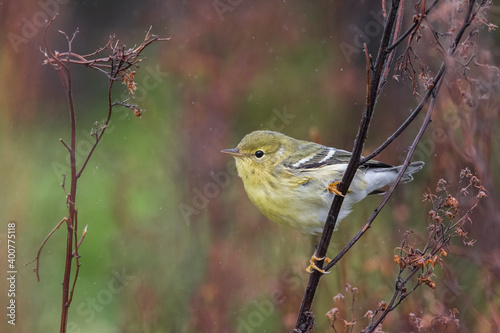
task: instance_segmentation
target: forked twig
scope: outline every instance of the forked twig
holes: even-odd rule
[[[154,42],[168,40],[168,38],[160,38],[150,33],[151,27],[149,28],[143,41],[140,45],[133,48],[127,49],[111,36],[104,47],[98,48],[95,52],[85,55],[73,54],[72,45],[79,31],[77,28],[70,38],[65,32],[59,31],[66,38],[68,50],[62,53],[53,52],[48,44],[48,30],[57,15],[46,23],[44,39],[45,47],[43,53],[45,57],[44,64],[49,64],[57,71],[63,84],[66,94],[69,109],[71,129],[70,133],[71,141],[69,146],[63,139],[59,139],[70,155],[70,165],[71,171],[70,178],[71,182],[69,194],[65,190],[65,175],[62,186],[67,196],[66,202],[68,210],[68,216],[61,220],[45,239],[40,247],[37,255],[32,262],[36,260],[35,271],[39,282],[39,264],[41,251],[52,234],[66,221],[67,227],[65,267],[63,281],[62,304],[60,332],[66,332],[69,307],[72,301],[81,264],[79,260],[80,256],[78,252],[87,232],[87,226],[78,241],[78,213],[76,206],[77,183],[89,160],[101,140],[110,122],[113,107],[121,103],[111,103],[112,88],[114,83],[125,76],[125,72],[138,64],[142,60],[140,56],[143,50]],[[87,154],[79,170],[77,170],[76,159],[76,112],[73,97],[70,66],[80,65],[95,69],[105,74],[108,79],[108,107],[107,118],[101,127],[97,122],[97,128],[93,129],[96,139],[91,149]],[[72,283],[70,284],[73,260],[75,260],[76,266]],[[109,55],[105,57],[95,58],[98,54],[109,50]],[[129,75],[128,79],[134,76]],[[135,86],[134,82],[129,83]]]
[[[32,260],[25,264],[26,266],[36,261],[36,268],[34,268],[34,272],[36,273],[38,283],[40,281],[39,270],[39,264],[41,253],[42,250],[48,240],[54,233],[62,224],[68,220],[65,216],[53,229],[45,238],[40,246],[36,257]]]

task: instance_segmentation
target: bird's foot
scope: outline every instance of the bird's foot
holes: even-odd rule
[[[323,274],[325,274],[330,273],[318,267],[315,262],[324,260],[326,263],[330,263],[331,261],[331,259],[327,257],[324,257],[320,258],[316,256],[316,251],[311,258],[310,260],[310,264],[306,269],[307,273],[311,273],[315,270]]]
[[[346,197],[338,190],[338,185],[340,182],[341,181],[337,181],[332,183],[328,185],[328,191],[329,191],[334,194],[342,197]]]

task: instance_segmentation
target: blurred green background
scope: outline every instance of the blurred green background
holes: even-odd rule
[[[56,71],[42,64],[43,21],[50,13],[60,13],[48,35],[49,44],[58,51],[66,51],[64,39],[57,29],[69,34],[79,27],[73,51],[86,54],[105,44],[112,33],[129,47],[140,43],[150,25],[153,33],[172,40],[149,46],[137,75],[136,102],[146,111],[139,120],[128,110],[116,110],[110,126],[79,182],[77,200],[80,233],[86,224],[89,230],[80,250],[82,264],[70,313],[68,332],[282,332],[292,329],[308,276],[305,270],[315,243],[310,236],[273,225],[253,207],[234,171],[234,161],[218,151],[234,147],[245,134],[257,129],[273,129],[300,138],[351,151],[364,103],[365,85],[364,53],[357,44],[361,39],[374,54],[380,38],[380,3],[352,2],[181,1],[35,2],[22,1],[0,3],[0,77],[0,165],[1,267],[1,304],[7,305],[5,268],[7,223],[15,220],[17,254],[16,327],[7,324],[5,315],[0,324],[2,332],[56,332],[59,326],[66,229],[63,225],[44,247],[40,267],[41,282],[37,283],[32,264],[24,267],[36,254],[44,237],[67,214],[61,176],[69,170],[68,156],[58,138],[69,140],[69,117],[64,92]],[[438,179],[445,178],[455,185],[461,168],[468,166],[482,179],[491,196],[473,214],[475,224],[468,226],[469,236],[478,240],[474,248],[452,247],[444,268],[437,268],[437,289],[422,287],[387,318],[382,329],[389,332],[411,332],[409,313],[416,313],[430,329],[432,318],[457,307],[462,332],[497,332],[500,328],[500,261],[498,187],[500,182],[498,74],[490,68],[490,76],[479,72],[487,92],[462,109],[444,84],[436,115],[414,158],[426,161],[426,168],[416,175],[416,180],[399,188],[370,231],[321,282],[314,307],[318,332],[332,332],[325,315],[335,304],[331,297],[345,290],[345,282],[359,288],[353,316],[359,318],[391,296],[398,267],[393,261],[393,253],[406,230],[413,229],[418,240],[426,235],[428,204],[421,201],[424,192],[435,187]],[[78,157],[83,158],[89,150],[91,124],[106,118],[106,78],[99,72],[74,67],[73,78],[78,125]],[[372,151],[405,120],[420,98],[412,93],[412,84],[406,79],[393,80],[392,73],[378,104],[364,153]],[[374,195],[360,203],[334,235],[330,251],[334,255],[357,231],[381,199]],[[377,158],[387,163],[399,164],[419,127],[416,123]],[[500,56],[499,33],[481,30],[479,59],[494,65]],[[434,44],[422,42],[421,54],[435,74],[440,60],[433,57]],[[125,86],[115,85],[115,100],[128,97]],[[494,24],[499,22],[497,7],[489,18]],[[365,318],[355,327],[358,332],[368,323]],[[351,314],[346,306],[342,315],[350,319]]]

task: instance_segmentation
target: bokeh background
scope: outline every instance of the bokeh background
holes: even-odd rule
[[[66,213],[65,194],[61,188],[62,174],[69,170],[68,157],[58,138],[69,140],[69,118],[64,92],[56,71],[42,64],[43,20],[57,11],[61,13],[48,34],[49,43],[55,50],[66,51],[61,29],[69,34],[79,28],[73,51],[88,53],[105,44],[112,33],[128,46],[138,45],[151,25],[153,33],[172,39],[149,47],[136,77],[136,102],[146,111],[140,119],[127,110],[116,110],[109,128],[79,182],[77,202],[80,230],[88,224],[88,233],[80,250],[82,264],[70,313],[68,332],[283,332],[292,329],[308,276],[304,270],[315,245],[311,237],[271,224],[248,200],[231,159],[218,151],[234,147],[245,134],[257,129],[276,129],[291,136],[351,150],[364,103],[365,67],[360,41],[364,41],[372,53],[376,52],[380,31],[380,2],[226,1],[20,1],[0,3],[0,158],[1,276],[1,305],[6,305],[6,223],[16,222],[17,270],[17,326],[8,325],[4,314],[0,324],[2,332],[56,332],[59,326],[66,228],[56,231],[42,252],[39,284],[29,263],[45,236]],[[423,319],[429,332],[432,319],[457,307],[461,332],[497,332],[500,328],[500,242],[497,189],[500,182],[498,73],[492,68],[475,74],[484,88],[481,95],[472,94],[472,103],[458,108],[463,99],[452,97],[444,84],[435,118],[414,157],[427,163],[412,183],[401,186],[365,237],[321,283],[314,306],[318,332],[331,332],[325,312],[339,305],[346,319],[359,318],[391,296],[398,268],[392,256],[406,230],[413,230],[417,241],[426,235],[428,204],[422,202],[422,195],[442,177],[456,187],[460,169],[470,167],[483,181],[490,195],[473,214],[474,224],[467,226],[470,238],[478,239],[474,247],[465,249],[458,238],[442,268],[436,268],[437,289],[422,287],[387,318],[382,329],[389,332],[411,332],[410,312]],[[78,126],[78,154],[81,159],[89,151],[91,124],[106,117],[106,79],[101,73],[75,67],[73,77]],[[379,101],[364,152],[370,152],[399,126],[419,100],[407,78],[391,76]],[[355,234],[381,198],[374,196],[359,204],[334,235],[330,253],[337,251]],[[481,28],[478,60],[494,65],[500,61],[500,35]],[[419,126],[415,124],[377,158],[388,163],[400,163]],[[440,62],[433,43],[423,41],[421,54],[434,74]],[[360,290],[350,311],[350,294],[345,292],[346,282]],[[331,297],[344,292],[348,306],[335,304]],[[115,88],[115,99],[128,98],[125,86]],[[488,19],[498,25],[500,12],[494,6]],[[361,319],[355,330],[361,330],[367,322]]]

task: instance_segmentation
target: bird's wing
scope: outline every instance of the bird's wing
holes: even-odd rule
[[[303,149],[306,151],[314,151],[314,153],[305,156],[299,160],[286,160],[283,162],[284,166],[290,169],[300,170],[307,169],[318,168],[330,165],[336,165],[347,164],[351,157],[352,153],[344,150],[328,147],[313,143],[308,143],[299,147],[299,149]],[[383,167],[381,168],[391,167],[391,165],[372,160],[370,160],[360,168],[375,167]],[[315,145],[314,149],[309,149],[310,145]]]

